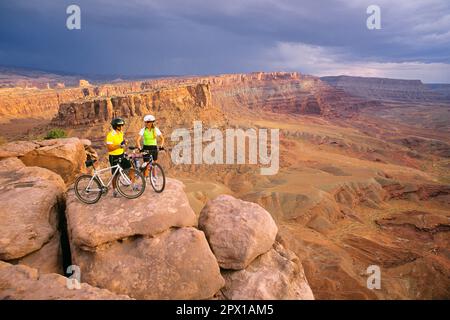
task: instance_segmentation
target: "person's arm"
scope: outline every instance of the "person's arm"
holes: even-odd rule
[[[140,145],[141,136],[142,135],[138,134],[135,139],[135,144],[138,149],[141,149],[141,143]]]
[[[106,141],[108,152],[111,152],[120,148],[122,148],[123,147],[119,144],[115,144],[114,145],[113,140],[108,134]]]
[[[140,144],[141,138],[142,138],[144,134],[145,128],[141,129],[136,137],[135,141],[136,145],[140,151],[141,148],[141,142]]]
[[[120,145],[115,145],[111,143],[110,145],[107,141],[107,148],[109,152],[116,150],[120,148],[122,148],[122,146]]]
[[[159,137],[161,141],[160,142],[160,146],[163,147],[164,147],[164,141],[165,143],[164,136],[161,134]]]
[[[160,130],[158,129],[160,128],[156,128],[157,140],[159,137],[160,141],[160,147],[164,147],[164,143],[165,141],[163,136]]]

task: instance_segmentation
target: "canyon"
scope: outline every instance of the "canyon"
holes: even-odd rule
[[[426,85],[419,81],[354,77],[316,77],[295,72],[256,73],[176,77],[52,89],[32,89],[10,88],[0,89],[1,134],[9,143],[0,146],[0,158],[18,158],[12,165],[25,175],[35,165],[56,172],[59,166],[47,166],[48,161],[36,162],[50,148],[38,140],[52,127],[64,128],[70,137],[89,138],[100,156],[100,164],[106,165],[104,141],[112,117],[120,116],[126,119],[125,135],[133,138],[142,126],[142,116],[150,112],[157,117],[159,127],[166,137],[168,153],[160,153],[160,161],[169,176],[184,185],[184,191],[177,189],[177,182],[172,182],[173,198],[185,197],[183,214],[171,220],[179,229],[177,233],[162,224],[157,230],[136,224],[121,230],[120,212],[115,228],[106,223],[103,206],[98,208],[97,222],[105,223],[101,230],[103,239],[88,237],[94,234],[92,218],[86,215],[84,207],[68,191],[66,203],[74,248],[73,257],[88,273],[88,284],[129,296],[131,284],[126,284],[125,274],[119,274],[119,285],[103,276],[115,267],[111,262],[116,255],[139,252],[147,258],[137,259],[130,266],[136,273],[155,257],[144,247],[149,246],[157,252],[163,252],[165,244],[178,239],[195,239],[195,246],[186,250],[197,250],[208,262],[209,287],[182,293],[187,298],[212,296],[224,282],[221,294],[228,298],[247,298],[252,291],[255,299],[313,297],[317,299],[448,299],[450,295],[450,173],[450,106],[445,85]],[[203,127],[224,131],[229,128],[254,129],[278,129],[280,133],[279,172],[274,175],[260,175],[261,164],[174,164],[169,153],[177,143],[169,138],[176,128],[192,128],[194,121],[202,121]],[[213,222],[222,211],[242,209],[244,217],[254,205],[269,213],[277,228],[277,232],[265,221],[265,232],[272,236],[263,249],[249,258],[252,262],[240,261],[239,270],[227,273],[233,262],[224,261],[214,245],[221,226]],[[289,287],[285,296],[275,292],[254,291],[249,284],[269,277],[259,270],[283,270],[287,272],[280,278],[285,288],[292,278],[298,285]],[[24,251],[0,258],[17,264],[33,251],[46,249],[44,244],[55,237],[58,228],[46,228],[46,232]],[[56,204],[64,184],[69,186],[73,175],[81,169],[76,166],[68,166],[52,188]],[[377,264],[381,271],[381,289],[367,288],[367,267]],[[141,284],[137,298],[152,298]],[[160,291],[161,297],[172,297],[175,291]],[[171,202],[155,195],[149,194],[154,201]],[[157,212],[141,209],[155,219]],[[215,258],[206,250],[205,240],[212,249]],[[217,262],[222,267],[220,276],[214,269]],[[142,219],[137,212],[130,213],[133,219]],[[161,245],[150,239],[156,233]],[[93,254],[98,248],[108,248],[100,254]],[[196,230],[196,220],[205,238]],[[224,256],[236,251],[233,246]],[[56,143],[57,150],[67,150]],[[36,171],[34,175],[41,177],[44,173]],[[150,276],[144,281],[157,281]],[[310,289],[304,287],[303,276]]]

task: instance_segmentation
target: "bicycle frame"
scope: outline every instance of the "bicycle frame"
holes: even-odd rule
[[[136,162],[134,162],[138,159],[142,159],[142,161],[144,157],[144,153],[140,153],[142,154],[135,154],[132,156],[131,157],[133,167],[137,170],[146,170],[146,169],[149,165],[151,169],[153,165],[153,157],[151,154],[145,153],[148,154],[150,158],[149,159],[145,168],[140,168],[136,167]]]
[[[123,174],[123,170],[120,166],[119,164],[113,166],[98,170],[94,168],[94,173],[86,188],[86,190],[95,191],[101,191],[103,190],[90,189],[91,184],[93,180],[93,179],[97,178],[103,188],[108,188],[117,174],[118,172],[125,181],[125,182],[130,184],[133,182],[126,176],[128,175]],[[115,169],[114,173],[111,176],[107,182],[107,184],[104,183],[100,176],[100,174],[111,169]]]

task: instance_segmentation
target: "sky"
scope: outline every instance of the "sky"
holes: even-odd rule
[[[336,75],[347,75],[413,79],[419,79],[428,83],[450,83],[450,0],[320,0],[310,1],[288,0],[103,0],[0,0],[0,65],[22,67],[90,75],[198,75],[263,71],[296,71],[317,76]],[[69,30],[66,26],[67,6],[77,4],[81,10],[81,30]],[[369,30],[365,22],[370,15],[366,11],[369,5],[379,5],[381,29]]]

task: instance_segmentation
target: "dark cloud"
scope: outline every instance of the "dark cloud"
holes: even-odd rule
[[[450,3],[446,0],[417,0],[377,1],[382,9],[382,30],[369,31],[366,27],[366,8],[374,1],[356,0],[301,1],[287,0],[230,0],[226,1],[186,0],[158,1],[140,0],[118,1],[94,0],[78,0],[65,1],[43,0],[35,1],[18,0],[0,2],[0,64],[22,66],[79,73],[136,75],[141,74],[203,74],[268,70],[275,67],[282,69],[302,68],[292,53],[286,54],[286,50],[319,47],[327,59],[335,59],[334,63],[344,65],[355,61],[372,63],[450,63],[449,47],[450,33]],[[66,7],[71,4],[78,4],[82,11],[82,30],[66,30]],[[308,72],[315,72],[314,66],[306,65]],[[324,73],[323,68],[316,70]]]

